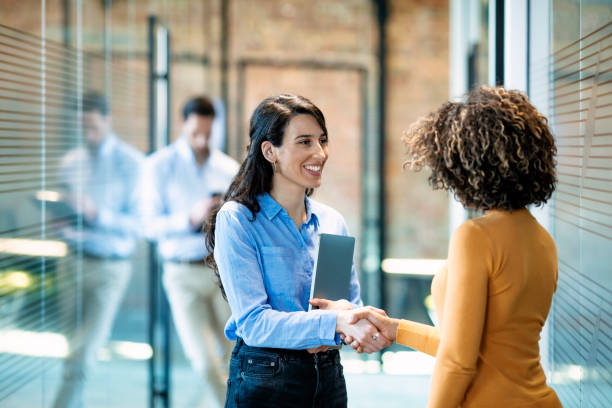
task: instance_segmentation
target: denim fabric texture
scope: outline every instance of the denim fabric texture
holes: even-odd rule
[[[347,407],[347,392],[339,352],[334,350],[310,355],[306,350],[296,350],[253,347],[246,345],[242,339],[238,337],[231,359],[225,406],[227,408],[284,408],[343,408]]]

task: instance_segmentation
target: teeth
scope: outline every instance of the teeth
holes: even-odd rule
[[[305,166],[305,168],[311,171],[315,172],[319,172],[321,170],[321,166]]]

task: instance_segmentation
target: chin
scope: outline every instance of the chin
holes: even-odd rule
[[[321,180],[320,180],[317,182],[307,184],[307,186],[306,188],[310,189],[314,189],[320,187],[322,183],[321,184]]]

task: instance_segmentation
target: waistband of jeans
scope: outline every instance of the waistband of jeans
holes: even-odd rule
[[[305,350],[286,349],[276,348],[270,348],[250,346],[245,343],[242,338],[238,337],[236,341],[236,347],[234,351],[235,353],[246,352],[262,352],[269,353],[292,359],[305,359],[312,360],[314,355]],[[316,353],[317,359],[321,361],[338,359],[339,363],[339,351],[336,349]]]

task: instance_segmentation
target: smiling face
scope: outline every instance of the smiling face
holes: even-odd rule
[[[276,171],[273,177],[273,189],[283,188],[289,188],[303,191],[321,186],[322,172],[328,157],[328,138],[314,117],[308,114],[300,114],[293,117],[287,125],[284,132],[282,146],[274,147],[270,142],[263,142],[262,147],[265,158],[271,162],[276,162]]]

